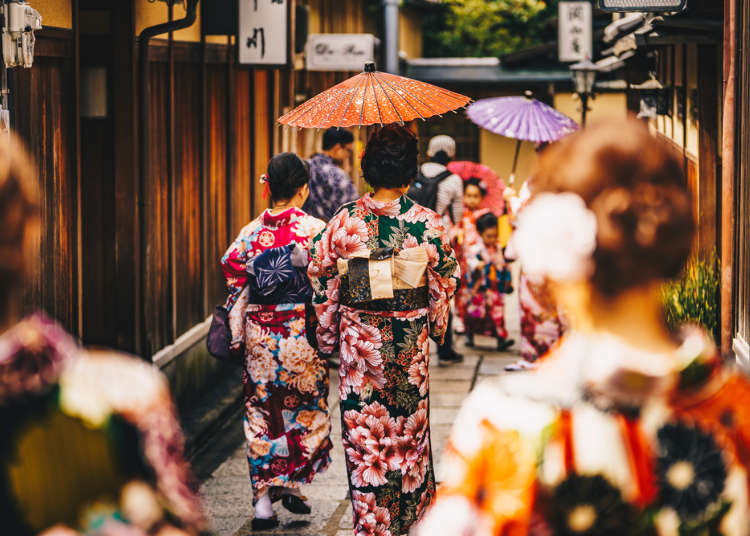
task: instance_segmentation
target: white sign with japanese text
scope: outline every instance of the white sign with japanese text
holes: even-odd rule
[[[239,21],[238,36],[239,64],[274,65],[287,65],[289,54],[288,46],[289,42],[288,37],[289,0],[239,0],[239,10],[238,17]]]
[[[374,61],[375,36],[368,34],[311,34],[306,45],[306,69],[312,71],[362,71],[365,63]]]
[[[592,3],[585,1],[560,1],[559,5],[559,32],[558,36],[559,58],[560,62],[577,62],[592,58],[593,54],[592,31]]]

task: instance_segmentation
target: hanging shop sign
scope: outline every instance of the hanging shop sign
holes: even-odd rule
[[[374,62],[375,38],[372,34],[311,34],[306,45],[306,69],[312,71],[361,71],[365,63]]]
[[[592,12],[592,3],[585,1],[561,1],[558,5],[558,36],[559,58],[560,62],[579,62],[593,58]]]
[[[616,12],[625,12],[629,11],[642,12],[678,12],[684,10],[687,5],[687,0],[599,0],[599,8],[605,11]]]
[[[287,65],[289,61],[290,40],[289,23],[290,4],[291,0],[239,0],[238,21],[238,60],[241,65],[278,66]]]

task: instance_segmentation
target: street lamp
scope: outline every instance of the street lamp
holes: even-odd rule
[[[587,58],[585,60],[570,66],[572,74],[575,90],[582,102],[582,111],[581,126],[585,126],[586,118],[586,114],[588,110],[588,102],[589,98],[593,98],[594,92],[594,86],[596,79],[596,75],[598,71],[598,67]]]

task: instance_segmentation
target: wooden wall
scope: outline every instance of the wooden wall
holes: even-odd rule
[[[240,68],[235,62],[235,45],[154,39],[148,51],[150,87],[147,129],[149,144],[146,179],[141,190],[138,183],[137,56],[134,7],[127,3],[80,0],[80,11],[110,10],[112,27],[90,35],[76,28],[79,11],[73,10],[73,30],[45,30],[38,32],[34,68],[12,70],[11,104],[13,124],[38,162],[44,206],[41,243],[26,297],[27,310],[42,308],[85,342],[136,352],[148,358],[210,315],[215,305],[224,301],[226,293],[219,265],[220,257],[241,228],[267,205],[256,182],[279,143],[274,124],[282,106],[290,106],[294,88],[279,85],[295,81],[284,71]],[[105,118],[78,118],[79,66],[104,66],[108,73],[108,112]],[[143,230],[144,242],[139,244],[139,230]],[[78,38],[84,45],[76,55]]]
[[[79,238],[77,229],[78,187],[76,148],[75,101],[73,43],[71,32],[62,30],[38,31],[34,69],[16,69],[11,72],[11,122],[37,162],[42,195],[42,229],[38,260],[29,276],[25,309],[30,310],[42,307],[76,334],[79,328],[78,272],[80,268],[78,257]]]

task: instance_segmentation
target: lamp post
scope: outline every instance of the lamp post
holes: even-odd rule
[[[593,98],[594,92],[594,86],[598,69],[596,65],[587,58],[585,60],[570,66],[572,74],[575,90],[582,102],[582,109],[581,126],[585,126],[589,98]]]

